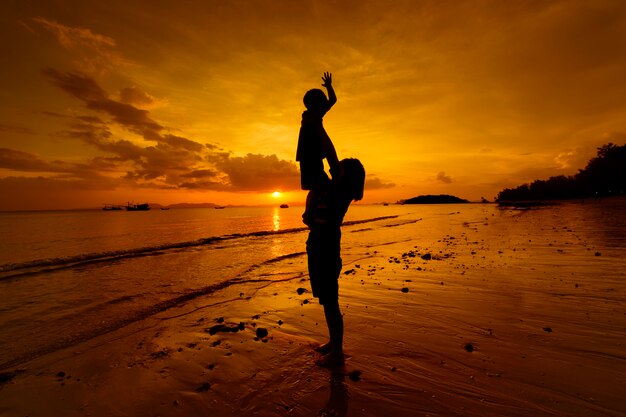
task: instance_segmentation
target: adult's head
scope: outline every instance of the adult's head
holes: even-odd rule
[[[363,166],[359,160],[354,158],[348,158],[340,161],[339,163],[343,172],[336,180],[336,188],[340,195],[351,201],[358,201],[363,198],[365,175],[365,171]]]

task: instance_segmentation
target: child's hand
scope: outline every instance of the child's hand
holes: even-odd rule
[[[332,74],[326,71],[322,77],[323,82],[322,86],[328,88],[332,87]]]

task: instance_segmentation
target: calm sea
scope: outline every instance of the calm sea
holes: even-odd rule
[[[206,295],[249,279],[251,271],[265,265],[275,265],[282,260],[298,259],[297,266],[291,267],[289,261],[276,275],[282,277],[304,275],[303,259],[307,229],[301,220],[303,207],[257,207],[229,208],[222,209],[204,208],[160,210],[137,212],[92,210],[24,212],[0,212],[0,368],[68,346],[137,321],[202,295]],[[369,223],[381,226],[384,222],[408,216],[417,210],[414,206],[377,206],[353,205],[344,221],[353,227]]]
[[[306,277],[305,243],[307,231],[301,221],[302,208],[247,207],[243,208],[154,210],[142,212],[86,210],[74,211],[0,213],[0,370],[17,366],[26,361],[123,327],[185,303],[224,297],[224,293],[237,296],[246,283]],[[444,237],[451,232],[482,225],[481,237],[504,247],[542,242],[541,236],[554,235],[565,244],[586,245],[620,262],[619,253],[626,254],[626,199],[599,203],[570,203],[523,212],[499,208],[491,204],[388,206],[353,205],[347,214],[343,228],[342,255],[349,259],[393,243],[431,241]],[[552,262],[555,253],[551,242],[534,247],[538,254],[545,254],[547,263]],[[563,262],[568,253],[559,253]]]
[[[301,211],[299,207],[284,209],[269,207],[247,207],[222,209],[202,208],[162,210],[153,210],[141,212],[90,210],[62,211],[0,212],[0,235],[4,237],[0,242],[0,264],[19,263],[54,258],[69,257],[118,251],[132,250],[163,245],[194,241],[199,239],[263,231],[275,231],[304,226],[301,221]]]

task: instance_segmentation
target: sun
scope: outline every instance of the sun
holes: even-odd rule
[[[277,191],[274,191],[272,194],[273,197],[275,198],[279,198],[281,196],[281,192]]]

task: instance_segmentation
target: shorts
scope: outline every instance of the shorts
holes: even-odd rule
[[[338,280],[342,267],[342,261],[340,255],[340,249],[341,231],[339,227],[329,227],[327,228],[317,228],[311,229],[306,244],[310,282],[313,295],[319,299],[320,304],[332,303],[338,301]]]

